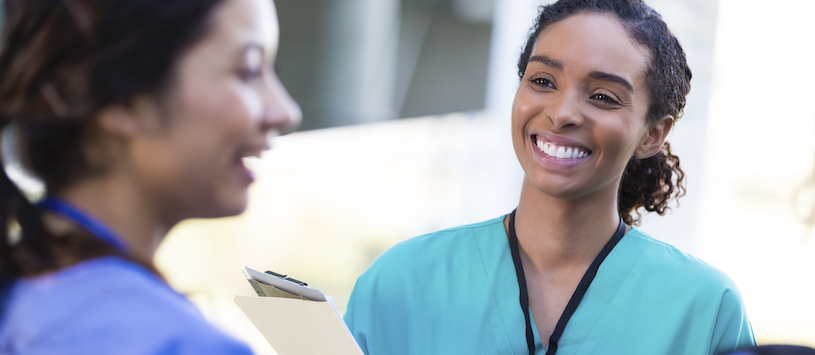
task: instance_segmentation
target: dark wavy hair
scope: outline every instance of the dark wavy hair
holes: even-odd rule
[[[561,0],[551,5],[543,6],[530,32],[518,62],[518,75],[522,80],[534,46],[540,34],[547,26],[577,13],[586,12],[606,13],[614,15],[626,29],[631,37],[649,49],[651,57],[646,73],[646,83],[650,91],[651,100],[646,117],[648,122],[654,123],[667,117],[676,121],[681,117],[686,101],[686,96],[690,90],[691,71],[687,64],[684,51],[659,14],[641,0]],[[655,156],[643,159],[631,158],[623,172],[618,195],[618,211],[626,224],[639,224],[641,216],[638,208],[664,215],[669,208],[669,202],[685,194],[684,180],[685,175],[680,167],[679,158],[671,152],[670,143],[666,142]]]
[[[138,95],[159,95],[172,83],[175,63],[185,50],[204,37],[210,25],[211,13],[222,0],[6,0],[0,48],[0,130],[12,123],[21,144],[18,148],[24,165],[45,183],[48,192],[57,191],[104,168],[91,161],[87,153],[88,138],[95,129],[95,117],[102,109],[116,104],[127,105]],[[137,262],[157,273],[149,260],[136,260],[127,255],[122,255],[104,242],[86,233],[54,236],[44,227],[41,209],[30,202],[4,171],[0,176],[0,286],[5,286],[15,278],[45,273],[85,259],[106,255],[118,255]]]

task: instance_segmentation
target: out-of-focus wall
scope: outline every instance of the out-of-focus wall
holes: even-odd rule
[[[282,81],[302,107],[305,119],[300,129],[305,130],[375,122],[399,118],[483,109],[491,34],[493,0],[277,0],[280,17],[280,50],[275,66]]]
[[[811,38],[815,25],[811,14],[815,12],[815,2],[795,0],[759,1],[754,0],[721,0],[719,24],[715,33],[716,43],[709,128],[705,151],[706,161],[705,187],[702,192],[702,203],[699,209],[700,239],[698,255],[712,264],[725,270],[739,285],[759,341],[802,343],[815,346],[815,236],[806,230],[793,206],[796,191],[812,172],[815,130],[815,101],[810,93],[815,77],[815,42]]]

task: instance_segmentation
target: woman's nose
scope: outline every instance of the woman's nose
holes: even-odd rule
[[[263,130],[274,130],[283,133],[289,132],[295,129],[300,123],[302,119],[302,112],[299,106],[296,102],[290,95],[273,71],[266,81],[266,89],[264,94],[265,110],[262,120]]]
[[[578,98],[576,94],[564,93],[555,97],[550,101],[545,109],[545,113],[550,121],[556,129],[561,129],[573,126],[580,126],[583,121],[578,110]]]

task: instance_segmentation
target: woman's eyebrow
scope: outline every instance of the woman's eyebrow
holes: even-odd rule
[[[535,55],[530,58],[530,62],[539,62],[552,68],[557,69],[562,71],[564,67],[562,62],[544,55]]]
[[[631,83],[625,79],[617,75],[598,71],[593,71],[587,75],[591,78],[599,80],[611,82],[618,83],[622,85],[631,92],[633,93],[634,89]]]
[[[618,83],[622,85],[632,93],[634,90],[633,85],[627,80],[617,75],[599,71],[592,71],[588,76],[594,79]],[[537,55],[530,57],[530,62],[538,62],[558,70],[563,70],[564,66],[562,62],[560,61],[544,55]]]

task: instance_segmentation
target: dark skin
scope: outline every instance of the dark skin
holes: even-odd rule
[[[619,21],[611,15],[594,13],[579,13],[550,25],[539,36],[513,104],[512,123],[513,146],[526,175],[516,216],[515,227],[530,300],[530,309],[539,333],[546,343],[585,272],[617,229],[620,219],[617,209],[617,194],[622,173],[630,157],[645,158],[658,152],[672,126],[672,120],[667,117],[654,123],[645,120],[650,98],[644,77],[650,56],[646,48],[632,40]],[[548,150],[549,145],[566,150],[567,156]],[[569,149],[587,154],[568,156]]]

